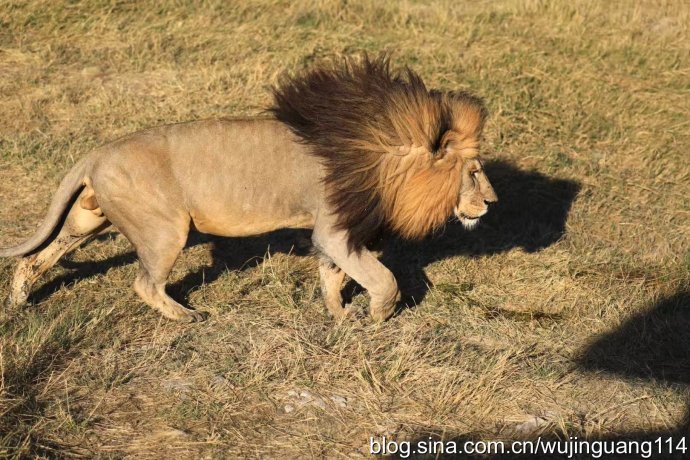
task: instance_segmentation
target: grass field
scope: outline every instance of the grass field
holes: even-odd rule
[[[690,433],[690,4],[682,1],[538,1],[534,0],[399,2],[356,1],[148,2],[109,0],[70,2],[4,0],[0,5],[0,247],[17,243],[35,230],[62,175],[92,148],[127,133],[157,124],[211,117],[258,114],[270,101],[269,89],[281,73],[304,68],[320,58],[366,51],[391,51],[395,65],[413,66],[433,88],[472,90],[485,98],[491,113],[485,136],[486,167],[501,201],[474,233],[450,224],[443,234],[418,244],[391,242],[382,256],[397,274],[410,306],[381,326],[365,319],[339,325],[329,319],[319,295],[315,258],[309,255],[308,234],[288,231],[250,239],[194,238],[173,269],[171,294],[212,315],[206,323],[186,325],[169,322],[141,303],[132,290],[137,260],[127,240],[116,234],[99,238],[62,261],[36,288],[30,308],[4,312],[0,324],[0,457],[190,458],[201,457],[367,458],[370,435],[401,440],[554,438],[639,439]],[[0,259],[0,298],[5,298],[15,261]],[[350,284],[347,289],[356,305],[366,306],[368,297]]]

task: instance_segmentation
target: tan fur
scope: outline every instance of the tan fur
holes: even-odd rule
[[[484,117],[483,109],[468,96],[458,97],[428,92],[419,81],[414,84],[415,97],[397,95],[395,87],[390,90],[391,132],[380,128],[384,125],[351,126],[355,133],[369,133],[346,141],[363,155],[348,157],[355,162],[334,182],[329,180],[334,162],[329,164],[282,122],[267,118],[201,121],[165,126],[136,133],[99,148],[75,166],[62,181],[46,219],[35,236],[17,247],[0,250],[0,256],[23,256],[14,275],[8,306],[25,304],[33,283],[65,253],[112,225],[133,243],[141,264],[133,287],[142,299],[169,319],[200,321],[206,315],[178,304],[165,293],[166,280],[192,229],[223,236],[249,236],[287,227],[313,228],[313,244],[320,253],[321,288],[328,310],[338,319],[349,315],[351,310],[343,308],[340,290],[345,273],[366,289],[371,297],[370,313],[375,320],[385,320],[393,314],[399,293],[394,276],[364,245],[352,250],[352,228],[343,227],[343,212],[367,218],[376,211],[376,222],[386,222],[390,230],[406,238],[418,238],[441,226],[453,212],[466,225],[471,227],[497,197],[482,170],[477,150]],[[368,209],[371,193],[376,195],[377,210]],[[438,132],[447,120],[454,122]]]

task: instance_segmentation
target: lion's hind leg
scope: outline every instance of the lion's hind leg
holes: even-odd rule
[[[165,291],[165,281],[149,273],[142,263],[134,285],[135,290],[145,303],[161,312],[162,315],[169,319],[188,322],[204,321],[208,316],[205,312],[189,309],[180,304],[167,295]]]
[[[68,214],[61,229],[52,241],[36,252],[20,259],[14,273],[9,295],[5,302],[7,307],[14,308],[26,304],[32,287],[36,281],[64,255],[82,244],[110,225],[106,218],[96,209],[91,210],[83,208],[78,199],[73,205]],[[90,191],[85,189],[81,196],[86,196]]]
[[[181,204],[182,200],[179,195],[165,188],[165,178],[147,179],[140,177],[136,181],[120,168],[114,170],[105,168],[94,173],[94,185],[99,193],[98,201],[104,213],[112,223],[130,242],[134,247],[139,260],[139,272],[134,283],[134,290],[146,304],[157,310],[166,318],[187,322],[203,321],[207,315],[203,312],[189,309],[172,299],[166,292],[166,281],[178,257],[186,243],[190,228],[191,217]]]
[[[186,322],[195,322],[205,320],[207,316],[205,312],[189,309],[172,299],[166,292],[166,282],[176,260],[185,245],[189,229],[189,221],[171,220],[167,222],[162,222],[158,225],[139,225],[135,231],[131,231],[129,225],[136,221],[119,222],[118,228],[125,234],[135,247],[140,263],[139,272],[134,284],[135,291],[145,303],[157,310],[166,318]]]

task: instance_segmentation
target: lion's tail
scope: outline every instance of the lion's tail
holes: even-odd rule
[[[86,172],[91,162],[91,157],[86,157],[78,162],[68,173],[61,182],[53,198],[45,218],[39,228],[33,236],[24,242],[16,246],[7,248],[0,248],[0,257],[24,256],[39,248],[42,244],[48,240],[55,230],[60,224],[65,213],[73,203],[76,195],[83,187],[83,180]]]

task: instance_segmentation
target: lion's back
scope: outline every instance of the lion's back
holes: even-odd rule
[[[280,123],[272,119],[260,118],[256,119],[215,119],[168,125],[142,131],[116,141],[101,149],[94,174],[94,186],[103,193],[114,195],[126,193],[134,200],[143,193],[153,194],[167,201],[170,196],[190,213],[197,227],[210,233],[229,235],[252,234],[283,227],[309,226],[322,200],[321,169],[317,159],[306,153],[306,147],[297,142],[293,134]]]

